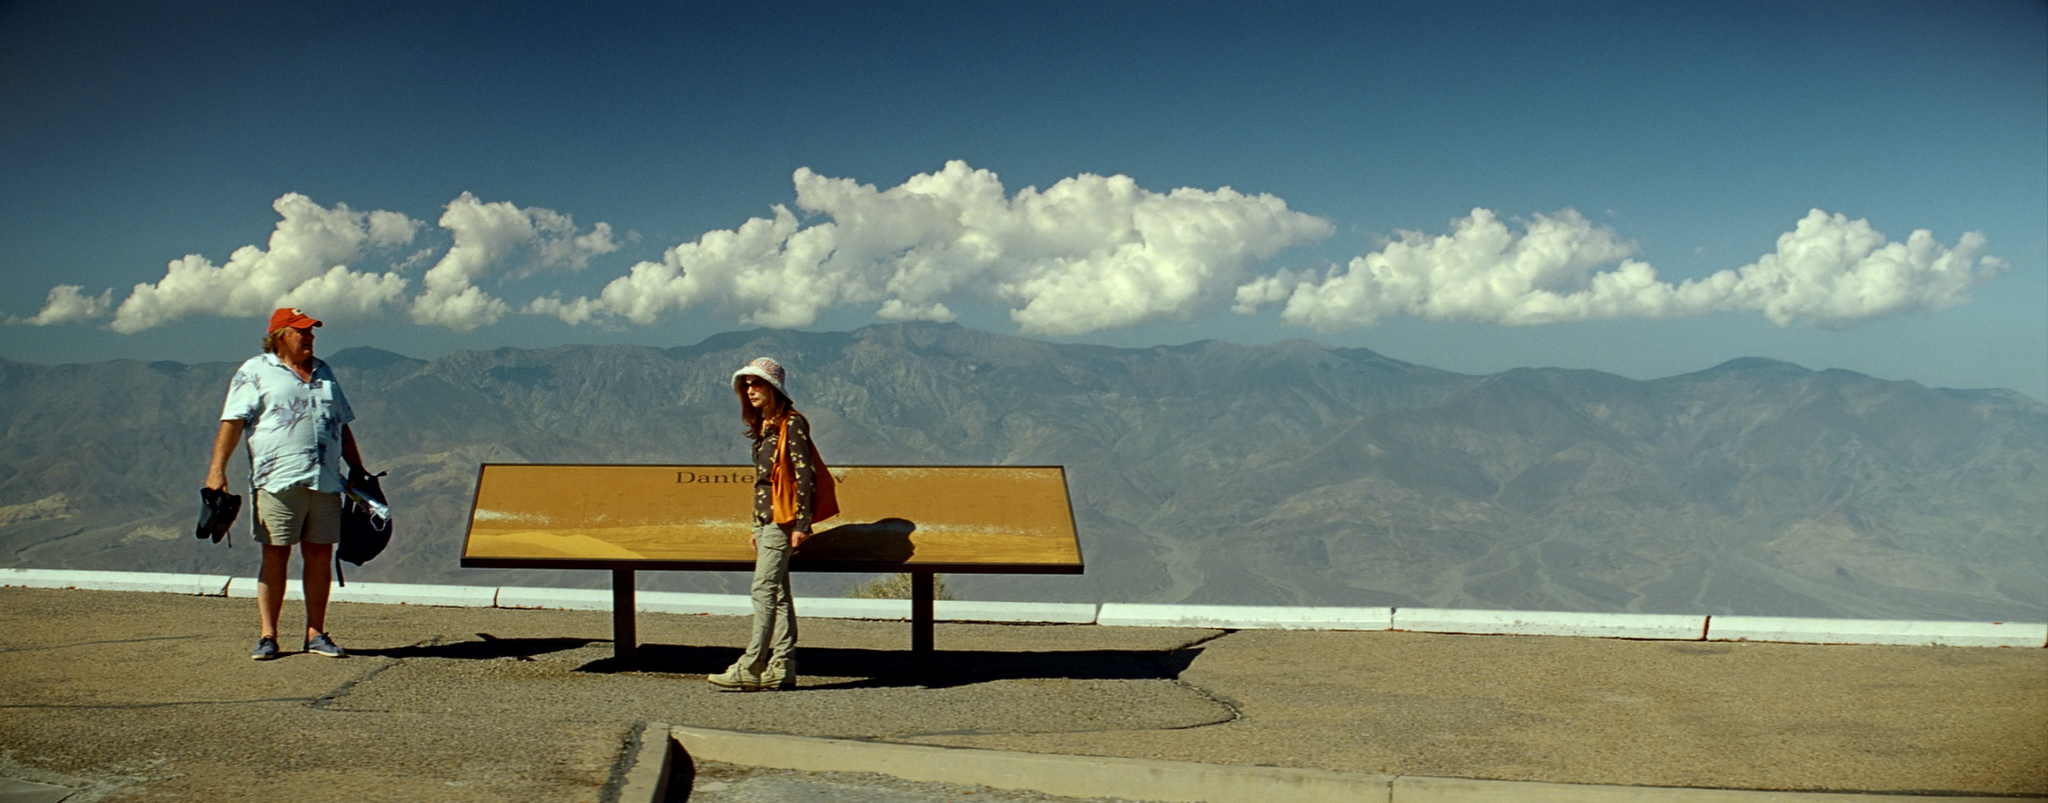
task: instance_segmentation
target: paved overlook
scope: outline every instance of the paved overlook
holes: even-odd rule
[[[1158,775],[1160,797],[1175,779],[1288,779],[1252,798],[1225,798],[1221,780],[1189,799],[1283,801],[1279,788],[1351,790],[1337,800],[1521,800],[1840,803],[1839,793],[2048,797],[2048,649],[1821,645],[1204,628],[940,624],[936,673],[913,676],[902,622],[807,620],[796,692],[718,693],[703,678],[732,662],[748,626],[744,616],[642,614],[639,661],[615,663],[607,612],[335,603],[330,628],[353,655],[340,661],[295,652],[266,663],[247,660],[255,606],[249,598],[0,587],[0,776],[78,790],[78,800],[228,800],[292,777],[298,801],[617,801],[641,735],[655,723],[758,740],[734,752],[697,739],[705,761],[770,766],[794,756],[804,772],[850,770],[825,762],[854,748],[862,769],[918,774],[944,764],[989,769],[977,784],[1045,789],[1112,758],[1171,765],[1118,765],[1115,777]],[[298,734],[281,744],[251,721]],[[723,783],[726,770],[706,764],[706,780]],[[949,748],[942,761],[911,751]]]

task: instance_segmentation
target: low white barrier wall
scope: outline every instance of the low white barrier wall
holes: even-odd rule
[[[232,577],[227,575],[168,574],[162,573],[21,569],[0,569],[0,585],[45,588],[75,588],[95,590],[154,592],[215,596],[225,595]]]
[[[1107,626],[1218,628],[1232,629],[1386,630],[1393,629],[1395,608],[1302,607],[1104,603],[1094,623]]]
[[[1707,638],[1714,641],[1755,641],[1797,643],[1842,643],[1915,646],[2048,647],[2048,624],[1815,619],[1785,617],[1715,616],[1708,627]]]
[[[612,590],[606,589],[571,589],[528,587],[502,587],[497,589],[496,607],[578,610],[610,610],[613,602]],[[689,615],[751,615],[751,605],[748,598],[742,596],[673,592],[635,591],[635,606],[637,611]]]
[[[1098,605],[1082,603],[1044,603],[938,600],[934,604],[934,616],[937,621],[1030,624],[1096,624],[1098,616]]]
[[[1096,606],[1087,604],[1047,603],[1024,603],[936,600],[933,614],[937,621],[976,622],[1089,624],[1095,622]],[[748,596],[673,592],[635,591],[635,608],[641,612],[695,615],[752,615],[751,601]],[[548,608],[578,610],[610,610],[613,601],[610,589],[567,589],[520,587],[498,587],[495,606],[503,608]],[[906,620],[910,619],[910,601],[893,600],[798,597],[797,606],[800,616],[820,618]]]
[[[1393,629],[1416,632],[1498,635],[1543,635],[1668,640],[1702,640],[1708,632],[1708,616],[1633,614],[1409,608],[1400,608],[1393,614]]]
[[[1895,621],[1783,617],[1584,613],[1439,609],[1198,605],[1037,603],[936,600],[935,619],[956,622],[1092,624],[1104,626],[1428,632],[1491,635],[1535,635],[1695,641],[1750,641],[1820,644],[2048,648],[2048,623]],[[332,589],[333,601],[436,606],[610,610],[611,590],[438,585],[358,582]],[[211,575],[0,568],[0,586],[148,592],[250,598],[255,595],[255,578]],[[635,593],[636,610],[649,613],[751,615],[751,602],[746,596],[640,591]],[[822,618],[909,620],[910,601],[799,597],[796,604],[801,615]],[[287,598],[303,599],[297,579],[287,585]]]
[[[344,586],[335,586],[330,589],[330,601],[387,604],[403,604],[454,607],[492,607],[499,589],[492,587],[420,584],[354,582]],[[233,598],[256,598],[258,582],[254,577],[236,577],[228,584],[226,596]],[[297,578],[290,578],[286,585],[286,600],[303,600],[303,586]]]

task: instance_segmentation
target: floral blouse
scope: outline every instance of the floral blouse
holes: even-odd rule
[[[812,525],[815,476],[808,422],[802,415],[791,412],[788,424],[789,445],[788,454],[793,466],[797,489],[797,518],[790,522],[783,522],[794,532],[808,531]],[[773,506],[771,489],[773,469],[781,430],[779,425],[763,424],[764,436],[752,444],[752,457],[755,468],[754,523],[758,526],[773,523]]]

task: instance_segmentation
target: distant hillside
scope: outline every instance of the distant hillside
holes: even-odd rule
[[[953,577],[961,598],[1264,604],[1360,605],[2048,621],[2048,406],[2013,392],[1945,390],[1752,358],[1652,382],[1587,371],[1528,369],[1471,377],[1303,341],[1254,348],[1214,342],[1146,349],[1053,345],[946,325],[902,323],[843,333],[741,332],[682,348],[586,347],[458,353],[430,362],[362,348],[328,356],[358,410],[358,439],[400,509],[400,540],[388,554],[351,575],[359,580],[604,586],[605,574],[463,570],[455,565],[480,462],[744,462],[745,446],[727,377],[750,357],[771,354],[791,366],[791,390],[833,464],[1055,464],[1066,465],[1089,572],[1081,578]],[[0,566],[249,573],[257,558],[240,527],[232,551],[189,534],[223,391],[237,361],[197,365],[127,362],[50,366],[0,362]],[[642,588],[741,592],[741,575],[648,574]],[[803,575],[798,593],[833,594],[865,577]]]

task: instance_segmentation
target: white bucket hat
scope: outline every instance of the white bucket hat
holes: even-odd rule
[[[742,390],[740,383],[742,377],[751,376],[764,379],[786,399],[790,398],[785,387],[785,369],[772,359],[760,356],[733,374],[732,380],[736,392]]]

